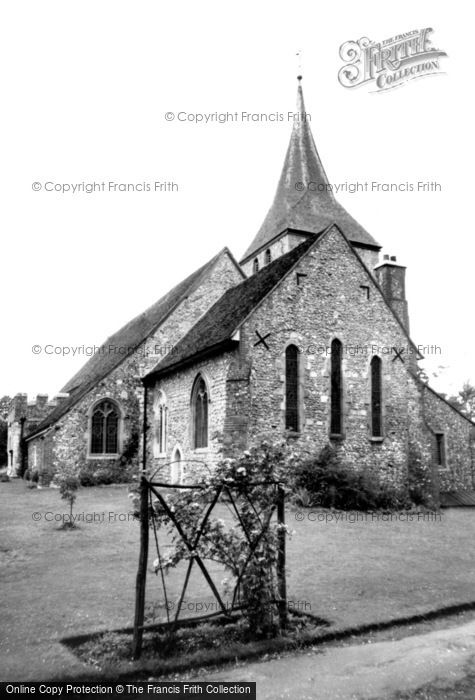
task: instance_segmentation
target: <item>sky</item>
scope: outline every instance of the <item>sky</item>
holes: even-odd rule
[[[11,0],[1,6],[0,55],[7,71],[2,78],[1,240],[3,341],[0,368],[0,394],[56,393],[87,359],[86,349],[101,342],[227,245],[239,259],[256,233],[272,201],[292,128],[286,114],[295,108],[298,71],[302,71],[305,100],[316,144],[330,182],[439,183],[438,191],[342,192],[337,198],[390,255],[406,266],[411,334],[416,344],[427,346],[425,366],[437,390],[453,393],[468,379],[475,383],[471,305],[473,297],[473,230],[471,214],[474,152],[471,74],[472,29],[462,2],[400,2],[390,11],[379,2],[274,2],[157,1],[89,0]],[[430,26],[432,45],[449,54],[441,60],[442,74],[415,80],[383,93],[366,86],[348,89],[339,84],[340,45],[364,37],[377,41]],[[195,116],[238,112],[239,121],[198,121]],[[282,120],[243,118],[241,114],[284,115]],[[81,191],[81,184],[98,183],[94,192]],[[133,184],[136,191],[123,191],[119,185]]]

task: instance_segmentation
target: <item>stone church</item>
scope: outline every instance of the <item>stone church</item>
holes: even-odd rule
[[[201,463],[211,468],[224,455],[258,444],[263,436],[279,438],[285,435],[317,453],[327,444],[333,445],[343,460],[358,470],[365,470],[394,485],[404,484],[411,473],[424,480],[436,501],[441,492],[472,491],[475,473],[473,424],[420,379],[417,362],[422,357],[409,335],[409,320],[405,289],[405,268],[385,254],[380,260],[380,244],[335,200],[313,139],[299,79],[297,113],[275,198],[261,227],[238,264],[227,247],[138,317],[109,338],[52,402],[42,395],[31,405],[23,394],[14,398],[10,415],[9,471],[18,476],[27,468],[46,482],[64,466],[92,472],[139,461],[144,438],[147,466],[175,483],[186,480]]]

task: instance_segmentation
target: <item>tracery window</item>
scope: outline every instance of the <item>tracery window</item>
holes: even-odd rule
[[[165,394],[161,391],[159,391],[154,402],[154,441],[155,453],[161,454],[166,453],[167,445],[168,417],[168,409]]]
[[[106,399],[102,401],[94,407],[91,419],[91,432],[90,452],[92,455],[107,454],[118,454],[119,412],[115,402]]]

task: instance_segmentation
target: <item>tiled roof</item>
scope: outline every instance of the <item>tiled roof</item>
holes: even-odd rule
[[[188,361],[195,361],[199,355],[215,350],[222,349],[223,345],[230,341],[236,329],[245,319],[254,308],[298,261],[316,240],[317,236],[312,236],[286,254],[275,260],[255,274],[238,285],[226,291],[223,295],[193,327],[173,349],[147,376],[147,383],[152,378],[176,368]]]
[[[335,199],[315,145],[309,121],[306,115],[302,89],[300,84],[298,90],[297,111],[301,118],[294,123],[289,145],[273,203],[260,229],[240,262],[245,261],[267,245],[277,236],[287,229],[294,229],[311,233],[318,233],[333,223],[337,224],[351,243],[379,248],[378,243]]]
[[[226,247],[204,265],[193,273],[172,289],[144,312],[133,319],[105,341],[101,346],[107,351],[95,353],[86,363],[67,383],[61,391],[71,395],[64,400],[31,432],[30,436],[39,432],[53,424],[69,410],[74,404],[118,366],[138,347],[144,342],[177,306],[199,283],[206,272],[211,269],[219,257],[224,253],[230,254]],[[118,348],[126,348],[128,352],[108,352],[109,345]]]

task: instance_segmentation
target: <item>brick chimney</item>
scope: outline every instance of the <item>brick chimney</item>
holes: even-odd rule
[[[48,402],[48,394],[37,394],[36,399],[36,406],[39,410],[43,410],[46,406]]]
[[[405,291],[405,281],[406,267],[397,263],[396,256],[384,255],[383,262],[375,268],[376,279],[381,287],[385,297],[389,304],[401,321],[409,334],[409,321],[408,308]]]
[[[28,398],[26,393],[19,393],[14,396],[11,403],[8,418],[7,450],[8,454],[8,462],[7,473],[9,477],[17,477],[22,474],[23,462],[23,443],[24,427],[26,420],[28,409]]]
[[[58,394],[54,396],[53,403],[57,406],[61,405],[69,396],[69,394],[67,393],[58,393]]]
[[[26,393],[19,393],[14,396],[10,405],[10,420],[18,421],[22,418],[25,418],[27,414],[28,401],[28,397]]]

